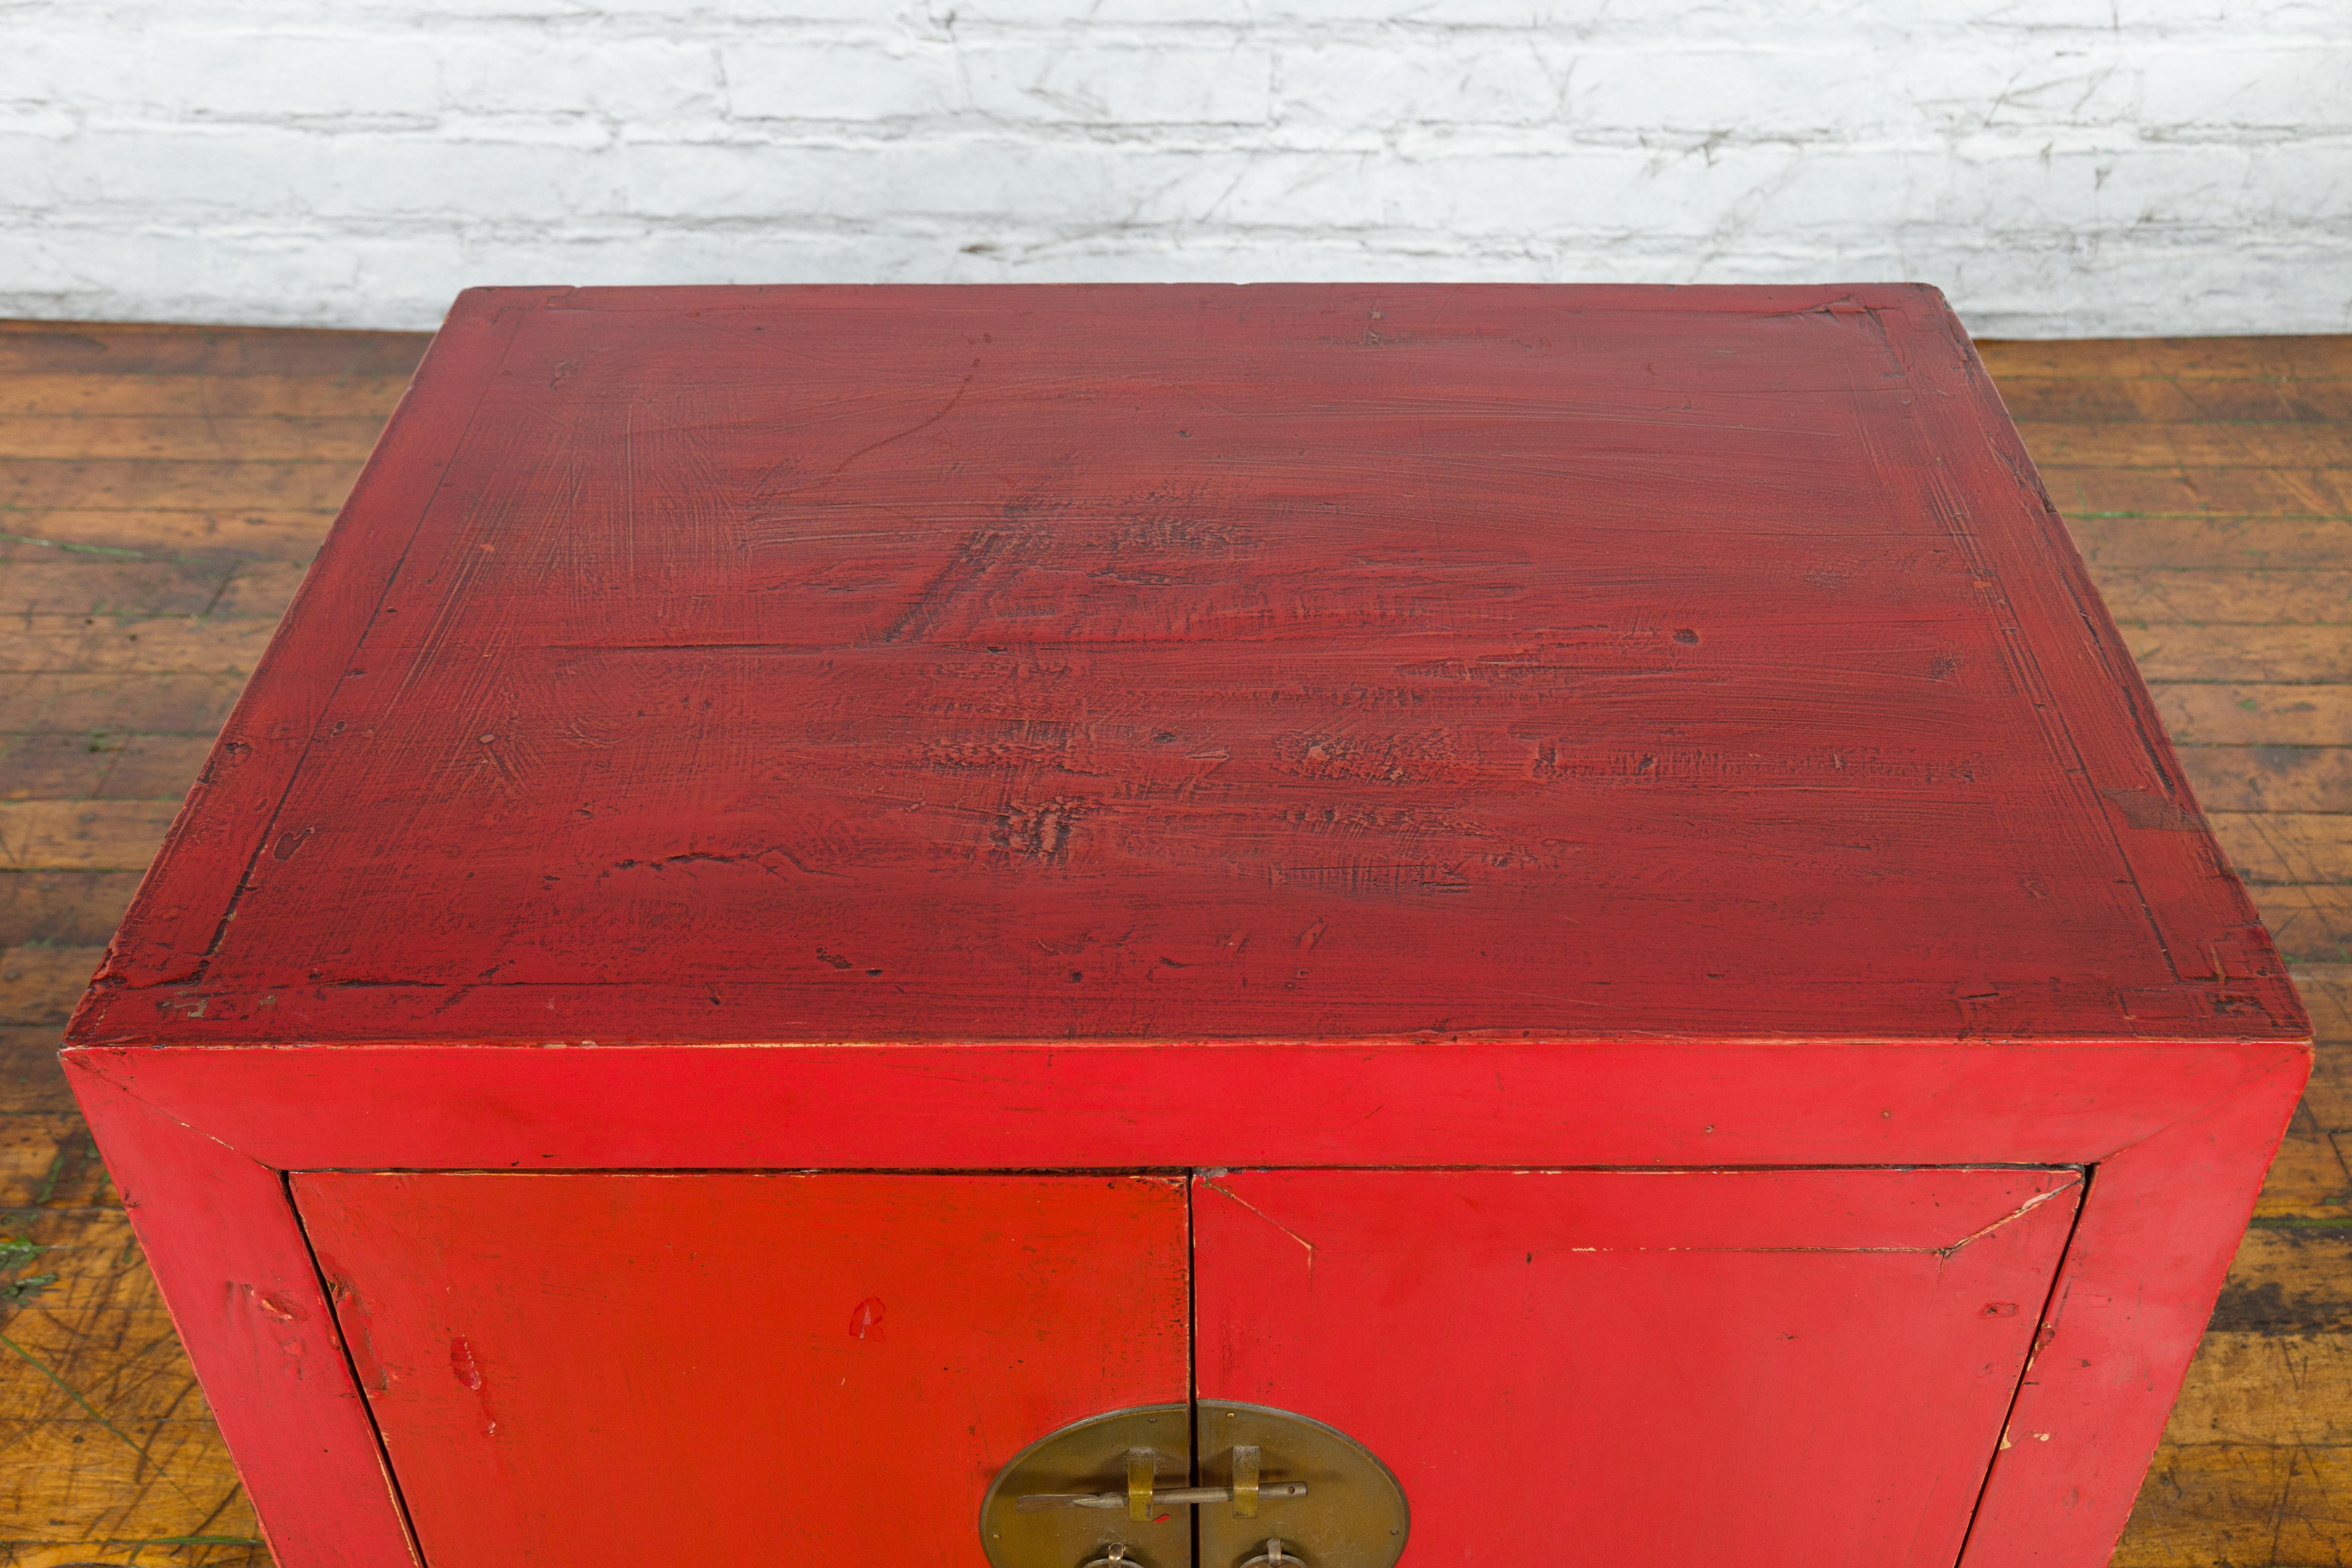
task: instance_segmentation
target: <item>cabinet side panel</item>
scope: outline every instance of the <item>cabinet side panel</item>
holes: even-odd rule
[[[1033,1440],[1075,1419],[1122,1407],[1182,1402],[1189,1367],[1187,1202],[1181,1181],[1141,1176],[320,1173],[295,1177],[297,1196],[429,1568],[509,1568],[593,1563],[891,1563],[911,1568],[971,1568],[981,1497],[1003,1464]]]
[[[1429,1568],[1559,1555],[1662,1568],[1948,1568],[1957,1556],[2073,1219],[2081,1179],[2072,1169],[1732,1172],[1236,1172],[1204,1180],[1196,1194],[1201,1396],[1276,1405],[1332,1424],[1370,1447],[1397,1472],[1412,1506],[1412,1560]]]
[[[71,1082],[265,1531],[277,1568],[414,1568],[414,1557],[377,1440],[280,1173],[136,1099],[68,1054]]]
[[[2260,1079],[2100,1163],[2095,1173],[2037,1349],[2024,1378],[1965,1554],[1965,1568],[2098,1568],[2109,1561],[2244,1232],[2263,1177],[2308,1076],[2309,1056],[2300,1052]]]

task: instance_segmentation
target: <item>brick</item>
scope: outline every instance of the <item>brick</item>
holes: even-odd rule
[[[746,42],[719,51],[729,111],[738,119],[870,121],[951,112],[961,103],[954,51],[944,45],[894,39],[813,40]]]
[[[303,117],[429,116],[439,109],[436,50],[431,39],[405,32],[372,33],[336,24],[331,11],[315,12],[311,28],[241,32],[183,32],[156,28],[141,37],[138,76],[150,103],[198,115],[269,121]]]
[[[996,121],[1015,123],[1029,120],[1127,127],[1263,124],[1272,118],[1274,55],[1268,48],[1205,32],[1147,44],[1097,45],[1085,38],[1022,47],[980,47],[959,52],[973,110]]]
[[[2154,54],[2145,67],[2141,111],[2149,124],[2181,128],[2210,126],[2307,133],[2316,130],[2352,131],[2352,44],[2340,37],[2334,41],[2278,47],[2169,49]]]
[[[16,6],[0,70],[0,214],[13,242],[0,313],[430,328],[458,288],[476,281],[930,280],[1323,277],[1780,281],[1869,275],[1937,282],[1978,331],[2054,335],[2340,331],[2352,310],[2352,212],[2323,199],[2352,155],[2352,60],[2336,0],[2150,0],[2119,19],[2109,0],[1889,7],[1846,0],[1799,11],[1764,0],[1463,0],[1436,9],[1407,0],[961,1],[954,7],[876,7],[866,0],[751,0],[715,14],[702,0],[380,0],[355,10],[309,0],[226,0],[197,11],[128,0],[99,28],[58,3]]]
[[[455,113],[501,117],[525,111],[553,115],[594,114],[638,122],[686,119],[708,121],[721,110],[719,52],[707,44],[676,37],[539,38],[531,48],[531,69],[517,71],[510,50],[493,47],[469,50],[446,49],[440,55],[442,101]]]

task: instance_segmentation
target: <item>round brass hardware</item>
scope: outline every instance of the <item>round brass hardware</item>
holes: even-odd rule
[[[1169,1502],[1165,1493],[1184,1487],[1190,1477],[1191,1409],[1183,1403],[1115,1411],[1073,1423],[1029,1445],[1001,1469],[983,1500],[979,1521],[982,1548],[992,1568],[1139,1568],[1190,1561],[1192,1510]]]
[[[1206,1568],[1232,1565],[1310,1564],[1324,1568],[1391,1568],[1404,1549],[1410,1530],[1410,1509],[1402,1488],[1386,1466],[1363,1445],[1332,1426],[1292,1412],[1238,1403],[1202,1400],[1196,1408],[1198,1472],[1204,1486],[1245,1473],[1249,1449],[1255,1449],[1262,1500],[1254,1517],[1233,1506],[1198,1508],[1199,1562]],[[1272,1500],[1276,1484],[1304,1485],[1304,1495],[1289,1500]]]
[[[1393,1474],[1361,1444],[1321,1422],[1273,1407],[1205,1401],[1113,1412],[1075,1423],[1032,1443],[1000,1470],[982,1502],[980,1523],[983,1549],[992,1568],[1142,1568],[1192,1557],[1207,1568],[1393,1568],[1411,1526],[1406,1499]]]

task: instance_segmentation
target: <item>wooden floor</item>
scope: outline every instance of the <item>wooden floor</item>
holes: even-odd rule
[[[0,324],[0,1564],[264,1564],[253,1519],[52,1057],[63,1021],[192,776],[425,344],[414,335]],[[2352,337],[1983,345],[1987,360],[2153,688],[2206,809],[2300,979],[2322,1040],[2319,1069],[2250,1232],[2116,1563],[2318,1568],[2352,1559]]]

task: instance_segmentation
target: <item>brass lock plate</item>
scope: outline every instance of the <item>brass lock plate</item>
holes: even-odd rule
[[[1403,1550],[1411,1524],[1404,1490],[1385,1464],[1362,1445],[1329,1426],[1289,1412],[1245,1404],[1202,1401],[1197,1408],[1199,1471],[1203,1486],[1231,1486],[1236,1450],[1257,1449],[1262,1491],[1283,1483],[1305,1484],[1305,1496],[1260,1501],[1255,1517],[1238,1517],[1234,1507],[1203,1504],[1197,1508],[1200,1568],[1231,1568],[1265,1556],[1268,1541],[1280,1540],[1285,1554],[1299,1559],[1303,1568],[1391,1568]]]
[[[1363,1446],[1328,1426],[1292,1413],[1242,1403],[1207,1401],[1113,1412],[1074,1424],[1034,1442],[1003,1468],[983,1500],[980,1524],[983,1549],[993,1568],[1241,1568],[1247,1563],[1296,1563],[1302,1568],[1391,1568],[1403,1549],[1411,1523],[1406,1498],[1393,1473]]]
[[[1147,1519],[1136,1521],[1128,1497],[1132,1457],[1149,1454],[1154,1492],[1186,1487],[1191,1468],[1191,1409],[1184,1404],[1129,1408],[1087,1418],[1050,1434],[1024,1449],[1000,1472],[983,1500],[979,1528],[984,1551],[993,1568],[1077,1568],[1106,1560],[1141,1568],[1191,1568],[1192,1528],[1189,1507],[1164,1505],[1146,1509]],[[1113,1493],[1119,1493],[1119,1506],[1037,1506],[1035,1500]]]

